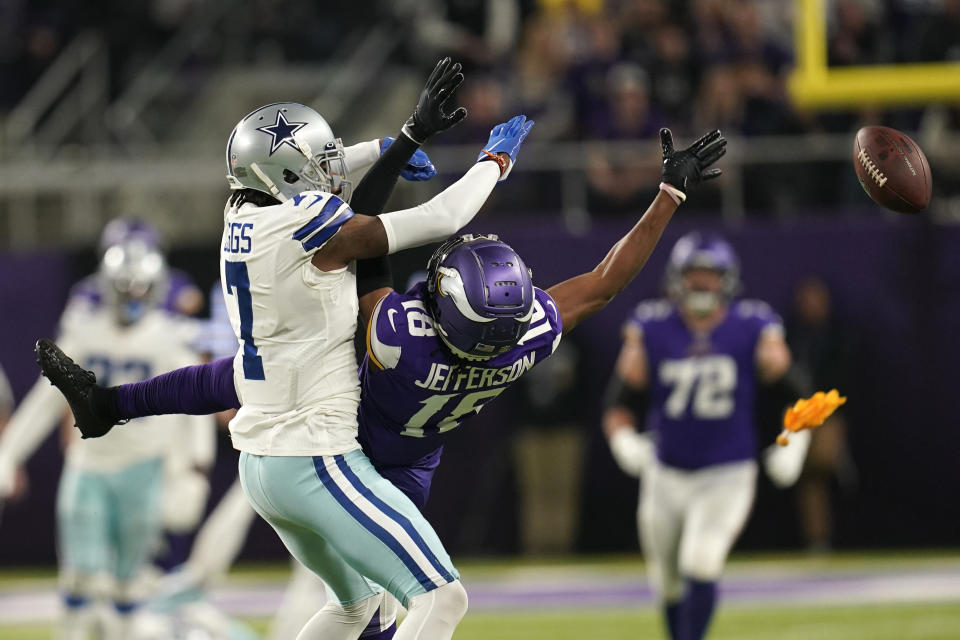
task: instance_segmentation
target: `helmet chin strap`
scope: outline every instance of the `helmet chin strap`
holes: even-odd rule
[[[275,184],[260,168],[256,162],[251,162],[250,167],[254,173],[268,188],[273,196],[282,202],[286,200],[286,198],[280,191]]]

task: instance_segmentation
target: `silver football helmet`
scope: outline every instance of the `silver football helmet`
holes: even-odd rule
[[[125,326],[135,324],[149,309],[158,305],[166,294],[168,282],[168,274],[166,261],[162,253],[137,237],[110,246],[103,255],[98,273],[101,282],[105,301],[112,309],[118,322]]]
[[[261,191],[283,201],[303,191],[318,190],[335,194],[344,200],[349,200],[351,185],[347,179],[343,145],[340,139],[335,137],[330,127],[323,117],[313,109],[299,103],[282,102],[264,106],[252,112],[240,121],[231,134],[226,148],[227,178],[230,188],[235,190],[247,188]]]

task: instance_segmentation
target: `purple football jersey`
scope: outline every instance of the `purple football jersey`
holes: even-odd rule
[[[782,321],[766,303],[753,300],[740,300],[732,303],[725,318],[709,334],[697,335],[688,329],[674,305],[663,300],[642,302],[627,322],[626,331],[639,330],[646,350],[650,375],[650,407],[646,426],[656,437],[658,458],[665,464],[684,469],[696,469],[708,466],[751,459],[756,455],[756,441],[754,408],[756,393],[755,350],[761,333],[767,330],[782,331]]]
[[[368,325],[367,352],[360,369],[362,393],[358,416],[360,444],[379,470],[395,466],[421,470],[424,498],[443,443],[443,435],[477,412],[527,371],[551,355],[559,343],[562,329],[556,305],[547,293],[537,288],[530,328],[515,348],[490,360],[473,362],[457,359],[446,349],[433,326],[424,304],[425,286],[420,282],[405,294],[391,292],[376,307]]]
[[[181,296],[188,290],[197,288],[191,277],[184,271],[177,269],[169,269],[167,275],[166,291],[161,306],[163,310],[173,313],[182,313],[177,306]],[[102,285],[97,274],[90,274],[72,286],[69,293],[68,304],[81,302],[93,307],[99,307],[103,302],[103,296]]]

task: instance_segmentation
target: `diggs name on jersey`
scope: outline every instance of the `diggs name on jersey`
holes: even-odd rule
[[[253,229],[253,223],[240,223],[232,222],[225,225],[224,242],[222,249],[223,253],[244,254],[249,254],[252,249],[252,240],[251,233]]]

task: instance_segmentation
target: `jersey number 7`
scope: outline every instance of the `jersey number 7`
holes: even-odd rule
[[[243,362],[244,378],[248,380],[265,380],[262,358],[259,354],[252,335],[253,321],[253,310],[248,271],[246,263],[240,262],[224,261],[225,288],[228,294],[234,295],[234,289],[237,300],[240,320],[240,332],[243,343]]]

